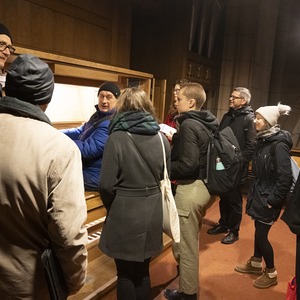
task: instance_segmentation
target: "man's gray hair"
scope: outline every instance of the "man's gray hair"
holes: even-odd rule
[[[239,92],[241,97],[245,99],[247,102],[247,104],[249,104],[251,99],[251,95],[250,91],[246,88],[242,87],[237,87],[233,90]]]

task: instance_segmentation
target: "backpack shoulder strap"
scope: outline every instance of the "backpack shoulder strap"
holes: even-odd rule
[[[140,148],[139,148],[132,135],[130,132],[126,131],[127,135],[129,136],[136,148],[138,152],[142,158],[145,164],[146,164],[153,176],[158,185],[159,187],[160,185],[160,180],[155,176],[155,172],[151,164],[150,165],[148,161],[147,161],[142,153]],[[162,146],[164,147],[164,145],[162,141]],[[160,133],[157,134],[160,136]],[[162,149],[164,150],[164,148]]]
[[[210,137],[211,137],[214,132],[206,126],[206,125],[199,121],[191,118],[188,120],[193,120],[191,121],[198,123],[196,124],[200,124],[200,125],[207,134],[209,138]]]
[[[205,183],[207,183],[208,174],[209,174],[210,165],[210,161],[211,147],[211,143],[214,137],[214,132],[206,126],[206,125],[199,121],[194,119],[189,119],[191,120],[198,123],[203,129],[206,133],[209,139],[209,141],[206,156],[206,178],[202,181]]]

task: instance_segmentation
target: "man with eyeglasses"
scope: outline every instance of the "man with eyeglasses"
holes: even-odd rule
[[[11,53],[12,53],[16,50],[15,49],[12,45],[12,40],[11,35],[8,29],[4,24],[0,23],[0,74],[2,73],[2,69],[3,69],[6,62]],[[0,83],[0,97],[2,97],[2,86]]]
[[[108,130],[113,112],[114,113],[117,100],[120,94],[120,90],[117,85],[111,82],[105,82],[100,87],[98,91],[98,104],[95,105],[96,111],[90,118],[88,121],[78,128],[65,129],[61,131],[71,138],[78,146],[81,152],[83,167],[84,186],[86,191],[99,191],[100,175],[104,147],[108,138]]]
[[[231,127],[239,143],[243,156],[244,163],[240,178],[241,178],[241,183],[238,187],[226,194],[220,196],[219,206],[220,212],[220,219],[218,224],[207,231],[207,233],[213,235],[225,233],[227,234],[220,242],[224,244],[232,244],[239,239],[239,231],[242,218],[242,186],[245,182],[247,177],[249,162],[252,160],[255,144],[256,133],[253,121],[254,119],[254,112],[249,104],[251,99],[251,93],[247,88],[241,87],[236,87],[231,94],[229,101],[229,110],[223,117],[220,123],[220,130],[228,126]]]

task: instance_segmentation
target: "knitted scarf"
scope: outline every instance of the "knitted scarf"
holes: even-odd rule
[[[127,131],[131,133],[139,134],[144,135],[153,135],[157,134],[160,128],[157,122],[152,115],[148,112],[143,111],[139,110],[140,111],[129,111],[118,113],[114,116],[111,122],[109,132],[111,133],[115,131]]]
[[[280,130],[280,125],[277,124],[272,127],[268,129],[257,133],[257,139],[265,139],[279,132]]]

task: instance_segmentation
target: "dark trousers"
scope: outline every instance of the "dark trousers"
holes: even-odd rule
[[[258,221],[255,221],[255,229],[254,250],[254,257],[261,258],[263,258],[268,269],[273,269],[274,267],[274,253],[273,248],[271,244],[268,239],[268,235],[271,228],[271,225],[265,224]]]
[[[300,235],[297,235],[296,248],[296,283],[297,287],[296,291],[297,295],[297,299],[300,299]]]
[[[220,217],[219,224],[223,227],[229,229],[231,233],[232,232],[238,235],[242,218],[242,193],[241,188],[236,188],[238,189],[233,190],[227,194],[220,197],[219,205],[220,213]]]
[[[151,299],[151,287],[149,271],[150,257],[142,262],[135,262],[115,259],[117,270],[117,277],[118,275],[117,284],[117,300],[147,300]]]

